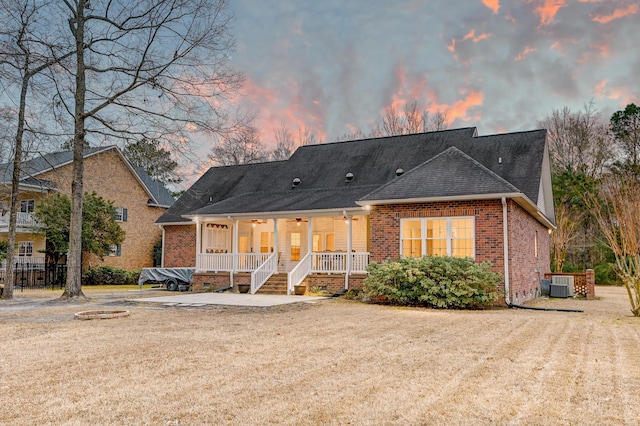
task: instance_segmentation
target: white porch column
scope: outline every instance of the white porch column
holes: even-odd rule
[[[349,277],[351,271],[352,255],[352,220],[353,220],[351,216],[347,216],[347,249],[346,264],[345,285],[345,289],[348,289]]]
[[[196,217],[195,221],[196,231],[196,262],[195,266],[196,272],[201,271],[200,256],[202,249],[202,232],[200,218]],[[164,253],[164,246],[163,251]],[[164,260],[163,265],[164,267]]]
[[[232,222],[233,231],[232,242],[232,256],[233,254],[232,263],[232,267],[234,273],[237,270],[238,266],[238,238],[239,232],[238,227],[239,221],[235,218]]]
[[[277,262],[277,266],[279,266],[279,261],[280,261],[279,257],[278,236],[278,231],[277,226],[278,220],[277,218],[273,218],[273,248],[274,252],[276,255]]]
[[[308,235],[308,239],[307,243],[308,245],[308,249],[307,253],[312,253],[313,243],[313,232],[312,221],[312,217],[308,217],[308,227],[307,231]]]

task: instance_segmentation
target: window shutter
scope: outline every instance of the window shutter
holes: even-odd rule
[[[122,211],[123,211],[122,216],[122,220],[123,222],[127,222],[127,210],[128,212],[127,208],[123,208]]]
[[[117,245],[116,248],[116,256],[121,256],[121,245]],[[125,210],[126,212],[126,209]],[[126,218],[126,215],[125,216]]]

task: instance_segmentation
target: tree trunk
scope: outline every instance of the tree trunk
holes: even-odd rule
[[[12,180],[10,208],[9,229],[5,276],[5,286],[2,295],[2,299],[13,299],[14,275],[15,251],[16,239],[19,190],[22,156],[22,144],[24,132],[24,127],[26,103],[26,99],[30,75],[26,69],[23,77],[20,98],[18,122],[14,150],[15,148]]]
[[[78,0],[75,18],[75,29],[72,23],[72,29],[76,44],[76,85],[74,118],[73,159],[73,173],[71,193],[71,218],[69,230],[70,234],[66,286],[62,298],[70,298],[75,297],[86,298],[82,291],[81,279],[82,275],[82,224],[83,180],[83,156],[85,137],[85,97],[86,91],[84,49],[85,0]]]

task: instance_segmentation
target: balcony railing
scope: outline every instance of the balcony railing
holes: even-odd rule
[[[27,213],[19,212],[17,215],[16,222],[17,228],[32,228],[39,227],[40,223],[35,219],[34,213]],[[10,217],[9,212],[5,214],[0,216],[0,228],[9,228],[9,223]]]

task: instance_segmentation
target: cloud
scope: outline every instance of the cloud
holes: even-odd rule
[[[478,90],[475,90],[470,92],[464,99],[457,100],[451,104],[442,103],[444,104],[432,103],[428,108],[429,113],[445,113],[450,123],[457,121],[463,121],[480,120],[480,114],[476,114],[472,116],[468,115],[470,110],[476,107],[482,106],[484,102],[484,97],[482,92]],[[466,91],[462,89],[461,94],[464,95]]]
[[[553,21],[560,8],[567,7],[566,0],[528,0],[529,3],[534,3],[539,5],[533,10],[540,16],[540,26],[550,25]]]
[[[526,46],[525,49],[514,58],[515,61],[520,61],[524,59],[529,54],[538,50],[537,48],[529,47],[531,46]]]
[[[637,14],[640,6],[636,3],[632,4],[625,8],[613,10],[615,11],[608,15],[597,15],[593,17],[593,21],[603,24],[606,24],[614,20],[622,18],[631,15]]]
[[[482,0],[483,4],[488,8],[492,10],[494,14],[497,14],[499,10],[500,7],[499,0]]]
[[[476,43],[482,40],[484,40],[492,36],[492,34],[490,33],[484,33],[477,36],[475,36],[475,31],[473,28],[468,34],[464,36],[463,41],[471,39],[474,43]]]

